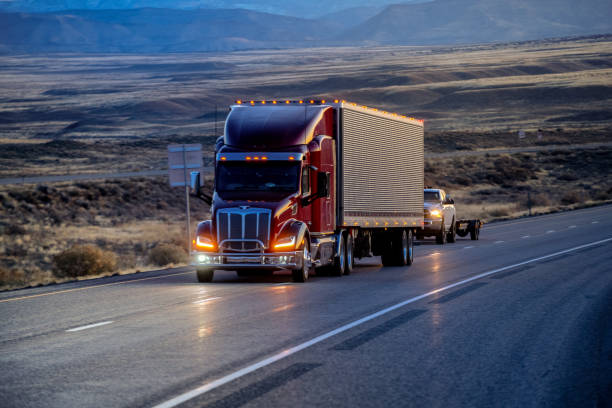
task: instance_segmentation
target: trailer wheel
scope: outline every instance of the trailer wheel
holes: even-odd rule
[[[352,272],[354,267],[354,240],[351,234],[347,234],[346,238],[346,242],[345,251],[346,251],[345,262],[344,274],[349,276]]]
[[[308,281],[309,274],[311,267],[310,255],[309,244],[307,241],[304,245],[302,252],[302,268],[292,270],[292,278],[294,282],[298,282],[302,283]]]
[[[204,283],[206,282],[210,282],[213,280],[214,274],[214,270],[207,268],[198,268],[196,269],[198,282]]]
[[[333,263],[330,269],[330,274],[333,276],[341,276],[344,274],[346,266],[346,243],[344,234],[340,234],[340,239],[338,243],[338,255],[334,257]]]
[[[470,236],[471,240],[478,240],[479,238],[479,231],[480,229],[478,224],[476,223],[478,222],[471,222],[470,225],[469,230],[470,228]]]
[[[444,218],[441,221],[441,226],[440,230],[436,235],[436,243],[441,245],[445,244],[446,240],[446,235]]]
[[[455,219],[453,218],[450,231],[448,232],[447,237],[447,242],[450,243],[455,243],[456,241],[455,234],[456,236],[456,226]]]

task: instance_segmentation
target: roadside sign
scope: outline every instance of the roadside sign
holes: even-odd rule
[[[169,177],[170,187],[178,187],[189,186],[189,173],[193,171],[198,171],[202,174],[203,173],[202,144],[184,144],[182,145],[168,145],[168,159]]]
[[[202,144],[183,144],[181,145],[168,145],[168,157],[169,181],[171,187],[184,187],[185,191],[186,217],[187,247],[190,254],[191,242],[190,219],[189,194],[189,186],[190,178],[189,173],[192,171],[199,171],[201,175],[203,171]]]

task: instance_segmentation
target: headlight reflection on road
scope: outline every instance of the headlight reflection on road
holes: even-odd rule
[[[198,338],[202,339],[203,338],[210,336],[212,334],[212,330],[210,327],[206,326],[201,326],[203,327],[198,328]]]

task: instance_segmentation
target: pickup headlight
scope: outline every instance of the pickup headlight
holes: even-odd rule
[[[441,211],[437,209],[435,209],[430,211],[430,215],[434,217],[441,217]]]
[[[294,236],[290,236],[292,237],[284,237],[277,240],[274,246],[274,249],[276,249],[291,250],[295,248],[296,237]]]
[[[197,236],[195,243],[196,248],[202,250],[214,250],[216,246],[213,240],[208,237],[202,236]]]

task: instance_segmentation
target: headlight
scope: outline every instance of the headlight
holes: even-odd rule
[[[212,239],[211,239],[207,237],[197,236],[196,241],[195,239],[195,244],[198,249],[210,250],[214,250],[215,248],[215,244]]]
[[[274,246],[274,249],[285,249],[289,250],[294,248],[295,246],[296,238],[297,237],[294,236],[290,237],[284,237],[277,240]]]
[[[441,217],[441,211],[437,209],[435,209],[430,211],[431,216],[436,217]]]

